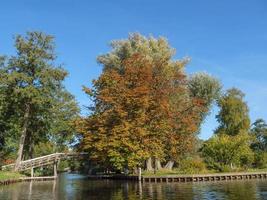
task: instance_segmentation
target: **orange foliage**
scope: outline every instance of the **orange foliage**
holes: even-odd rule
[[[142,164],[145,159],[152,156],[161,159],[176,159],[180,156],[193,149],[195,138],[195,134],[199,128],[200,118],[200,113],[204,111],[203,103],[199,100],[190,98],[185,75],[181,69],[176,66],[172,66],[166,61],[150,62],[146,57],[139,54],[135,54],[122,62],[123,70],[108,69],[103,72],[98,80],[94,81],[94,85],[93,89],[85,88],[85,92],[91,96],[94,101],[93,112],[91,116],[77,121],[77,126],[83,135],[82,148],[90,151],[90,155],[93,160],[107,164],[119,169],[126,167],[132,168]]]

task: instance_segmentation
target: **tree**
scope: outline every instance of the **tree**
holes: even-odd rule
[[[221,171],[225,171],[229,170],[234,165],[244,167],[250,166],[253,160],[253,153],[250,148],[250,141],[251,139],[247,133],[240,133],[237,135],[233,136],[223,133],[225,134],[216,135],[204,143],[201,149],[202,155],[204,157],[207,164],[209,168]]]
[[[234,88],[229,90],[221,97],[217,101],[217,103],[220,108],[219,114],[216,117],[219,123],[219,127],[215,131],[216,135],[204,143],[201,149],[202,154],[210,168],[222,171],[229,170],[227,169],[233,165],[244,167],[250,166],[252,162],[253,158],[253,153],[250,148],[251,140],[249,133],[250,121],[249,117],[247,104],[243,101],[244,95],[240,90]]]
[[[219,113],[216,117],[218,122],[219,122],[219,126],[215,132],[219,134],[223,133],[234,136],[238,134],[243,131],[248,132],[250,127],[250,125],[249,110],[247,105],[244,101],[244,94],[239,90],[235,88],[231,88],[233,89],[228,90],[217,102],[220,109]]]
[[[251,146],[254,151],[267,151],[267,126],[266,122],[262,119],[258,119],[252,124],[251,133],[254,137],[255,136],[256,141],[254,143],[253,142]]]
[[[161,120],[160,115],[165,113],[160,113],[152,119],[148,110],[157,109],[158,105],[154,102],[155,98],[151,92],[151,88],[153,80],[151,64],[142,56],[137,54],[130,58],[125,60],[124,67],[124,74],[117,73],[118,71],[111,69],[104,71],[98,80],[94,82],[96,89],[92,91],[87,88],[85,91],[93,97],[96,103],[93,115],[84,120],[87,129],[81,130],[84,134],[83,147],[93,153],[90,158],[99,160],[103,163],[107,162],[117,169],[122,169],[125,167],[133,168],[142,164],[143,160],[151,155],[158,157],[163,153],[162,147],[163,143],[161,139],[161,132],[165,127],[158,127],[158,130],[154,132],[156,124],[156,120]]]
[[[6,86],[4,82],[2,82],[1,75],[5,72],[2,70],[6,67],[7,63],[7,58],[3,56],[0,56],[0,165],[4,163],[7,159],[7,155],[14,150],[13,147],[13,140],[15,141],[15,140],[14,136],[13,138],[11,136],[15,133],[18,128],[16,125],[13,126],[11,125],[17,121],[15,116],[16,112],[11,105],[8,95],[9,90]]]
[[[199,133],[201,125],[205,119],[209,112],[211,108],[213,103],[220,95],[221,85],[219,81],[215,78],[205,73],[197,73],[189,77],[186,86],[189,90],[185,93],[190,96],[188,97],[184,96],[183,99],[184,103],[176,100],[180,97],[174,96],[175,101],[177,101],[174,107],[179,109],[183,106],[180,105],[185,105],[185,100],[192,99],[191,106],[190,106],[185,110],[182,115],[183,118],[188,118],[187,123],[183,120],[183,129],[178,129],[172,132],[171,136],[168,137],[169,141],[166,146],[169,147],[169,153],[170,160],[164,167],[171,170],[175,160],[179,162],[185,157],[197,151],[198,147],[197,146],[198,141],[197,134]],[[181,125],[181,120],[174,121],[174,125]],[[180,92],[176,94],[181,95]],[[189,130],[190,127],[194,129]],[[187,106],[183,107],[187,108]],[[173,152],[171,155],[170,153]]]
[[[177,60],[173,60],[174,51],[169,45],[167,41],[163,38],[156,39],[152,37],[147,38],[138,34],[131,34],[128,39],[111,42],[112,51],[102,56],[98,57],[98,62],[103,65],[103,71],[99,78],[93,82],[93,89],[84,88],[85,92],[90,95],[94,103],[91,108],[91,115],[76,122],[77,126],[84,137],[81,144],[82,149],[91,152],[90,158],[102,163],[104,165],[119,169],[125,168],[132,168],[142,165],[146,159],[149,165],[152,157],[156,161],[157,167],[160,168],[160,161],[168,160],[175,161],[193,149],[201,118],[201,113],[207,112],[204,100],[198,97],[193,96],[190,92],[186,75],[184,71],[188,59]],[[152,166],[148,166],[151,170]]]
[[[195,98],[201,99],[204,103],[206,108],[205,112],[201,114],[202,122],[209,113],[214,102],[219,99],[221,90],[222,87],[220,82],[217,79],[206,73],[200,72],[202,73],[197,73],[192,75],[189,79],[188,85],[190,90],[190,95]]]
[[[7,64],[1,66],[0,80],[1,92],[4,97],[4,102],[8,104],[5,111],[6,115],[5,120],[9,125],[8,132],[13,132],[13,137],[19,137],[19,144],[15,170],[17,170],[22,159],[23,152],[27,150],[28,156],[31,157],[33,153],[33,145],[43,140],[47,140],[48,136],[47,133],[51,133],[52,127],[61,124],[57,121],[60,119],[61,123],[64,123],[64,113],[73,111],[72,116],[65,119],[68,121],[77,114],[78,109],[74,99],[65,89],[62,83],[67,75],[67,72],[60,67],[57,67],[54,62],[56,57],[54,51],[53,37],[40,32],[27,32],[26,36],[19,35],[16,37],[15,46],[18,54],[9,58]],[[68,110],[68,107],[63,108],[61,103],[71,104],[72,110]]]
[[[5,128],[4,121],[4,108],[5,110],[4,101],[4,96],[2,91],[0,91],[0,158],[4,157],[1,154],[3,153],[5,141],[4,132]],[[4,64],[4,57],[0,57],[0,66],[1,68]],[[1,90],[3,88],[1,87],[0,87]],[[0,163],[1,165],[1,161],[0,159]]]
[[[252,136],[254,139],[251,144],[251,149],[254,151],[255,157],[254,163],[255,167],[261,168],[265,168],[267,163],[267,125],[264,119],[257,119],[252,125],[250,132]]]

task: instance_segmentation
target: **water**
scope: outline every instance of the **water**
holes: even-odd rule
[[[267,180],[230,181],[224,182],[194,183],[144,183],[120,181],[100,180],[88,180],[84,177],[80,175],[68,174],[62,174],[57,181],[33,182],[24,182],[6,186],[0,186],[0,200],[22,200],[26,199],[37,200],[51,200],[55,199],[70,200],[119,200],[162,199],[175,200],[179,199],[183,200],[194,199],[219,199],[242,200],[267,199]]]

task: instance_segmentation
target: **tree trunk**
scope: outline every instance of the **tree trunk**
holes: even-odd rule
[[[146,170],[149,171],[153,171],[154,170],[152,166],[152,159],[150,156],[146,161]]]
[[[24,115],[24,122],[21,135],[19,143],[19,147],[17,155],[17,157],[14,170],[17,171],[18,171],[18,167],[19,168],[23,153],[23,151],[25,140],[27,133],[28,123],[30,110],[30,106],[27,104],[24,106],[26,107]]]
[[[166,165],[165,164],[164,169],[172,170],[174,163],[174,161],[168,161]]]
[[[231,167],[229,168],[234,169],[233,163],[231,161],[230,166]]]
[[[33,147],[34,145],[33,140],[33,136],[31,135],[29,135],[29,156],[28,154],[29,159],[32,159],[33,157]]]
[[[133,172],[136,176],[138,173],[138,167],[136,167],[133,169]]]
[[[161,170],[162,168],[160,160],[156,158],[155,161],[155,166],[156,170]]]

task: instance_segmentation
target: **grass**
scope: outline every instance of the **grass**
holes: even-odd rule
[[[245,171],[247,172],[267,172],[267,168],[263,168],[259,169],[255,168],[257,169],[253,168],[249,168],[249,169]]]
[[[16,172],[2,171],[0,171],[0,182],[1,180],[14,179],[19,178],[25,176]]]
[[[155,173],[152,171],[142,171],[142,175],[145,176],[157,176],[172,175],[176,175],[199,174],[205,174],[222,173],[240,172],[267,172],[267,168],[261,169],[249,168],[251,169],[243,170],[239,170],[235,171],[235,170],[227,172],[221,172],[209,170],[205,170],[196,172],[192,171],[182,171],[178,169],[168,170],[164,170],[164,169],[156,171],[156,173]]]
[[[166,170],[162,169],[162,170],[155,171],[157,172],[155,173],[152,171],[142,171],[142,175],[145,176],[157,176],[172,175],[176,175],[193,174],[203,174],[214,173],[214,172],[206,170],[204,171],[199,172],[187,171],[183,171],[176,169],[170,170]]]

